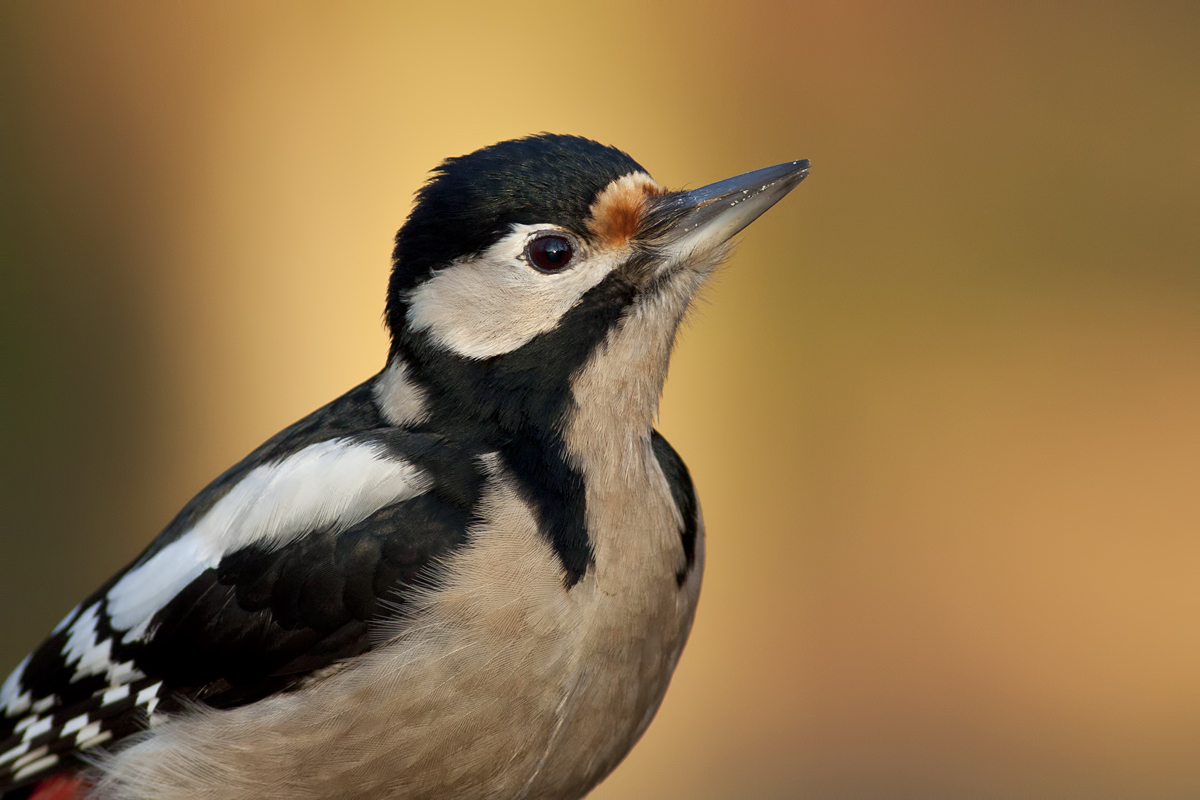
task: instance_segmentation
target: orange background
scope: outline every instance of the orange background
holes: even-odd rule
[[[382,367],[386,347],[381,318],[390,241],[426,171],[444,157],[539,129],[580,133],[625,148],[665,184],[690,187],[796,157],[814,160],[811,178],[752,227],[678,345],[660,426],[691,466],[709,522],[709,568],[695,632],[657,722],[595,798],[1200,797],[1200,7],[1193,3],[606,2],[602,4],[10,2],[0,5],[0,369],[0,632],[0,672],[6,672],[76,602],[134,555],[192,494],[263,439]]]

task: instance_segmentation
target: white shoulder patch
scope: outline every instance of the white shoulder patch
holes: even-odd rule
[[[380,445],[369,442],[356,443],[338,439],[315,443],[275,463],[264,464],[251,471],[209,510],[192,528],[121,579],[107,592],[108,612],[114,629],[125,632],[125,643],[144,637],[152,617],[204,571],[216,566],[225,555],[258,542],[277,548],[315,530],[342,532],[384,507],[418,495],[428,489],[429,479],[415,466],[385,453]]]

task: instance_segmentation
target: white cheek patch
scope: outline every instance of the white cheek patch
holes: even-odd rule
[[[595,252],[575,252],[572,263],[560,273],[544,274],[532,269],[522,255],[532,233],[553,228],[547,225],[513,225],[513,231],[479,256],[457,262],[440,270],[413,291],[408,298],[407,321],[413,329],[428,332],[438,344],[468,358],[484,359],[512,352],[540,334],[553,329],[564,314],[572,308],[588,290],[600,283],[628,254],[624,249]]]
[[[252,470],[208,511],[189,531],[162,549],[143,564],[127,573],[107,594],[109,616],[114,629],[127,632],[122,639],[127,643],[144,637],[153,616],[207,569],[216,567],[225,555],[257,542],[279,547],[313,530],[344,531],[384,507],[420,494],[428,488],[429,478],[412,464],[383,453],[378,445],[332,440],[313,444],[276,463],[265,464]]]

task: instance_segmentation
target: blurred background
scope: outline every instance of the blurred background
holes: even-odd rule
[[[583,134],[626,149],[666,185],[691,187],[787,159],[812,158],[811,178],[750,229],[678,344],[660,427],[689,462],[710,528],[707,584],[691,641],[656,723],[594,798],[1178,798],[1200,796],[1200,9],[1191,2],[609,2],[601,3],[11,2],[0,4],[0,676],[73,606],[139,551],[196,490],[268,436],[383,367],[386,345],[381,316],[391,240],[427,170],[444,157],[542,129]]]

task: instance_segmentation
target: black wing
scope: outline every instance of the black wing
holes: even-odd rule
[[[0,697],[0,794],[74,765],[79,752],[98,745],[109,746],[146,726],[155,712],[173,710],[185,701],[200,701],[215,707],[233,707],[294,686],[312,672],[373,647],[372,623],[396,615],[417,583],[429,582],[428,565],[465,544],[484,480],[476,454],[431,435],[384,427],[365,384],[265,443],[195,498],[139,558],[82,604],[11,676]],[[127,574],[191,531],[257,467],[282,463],[308,446],[329,441],[369,446],[416,467],[423,477],[420,493],[382,506],[350,526],[313,527],[281,544],[267,540],[233,548],[187,583],[153,617],[141,638],[114,628],[109,616],[109,591]],[[319,493],[323,488],[317,480],[306,490]]]

